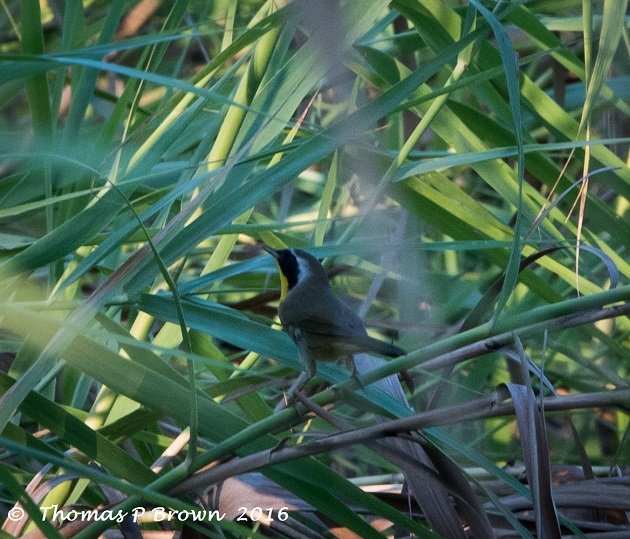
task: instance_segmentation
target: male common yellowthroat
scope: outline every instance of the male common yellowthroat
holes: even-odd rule
[[[297,345],[300,357],[306,368],[309,378],[315,375],[318,361],[330,361],[346,357],[355,376],[355,366],[352,358],[355,353],[371,351],[384,356],[395,357],[407,354],[403,349],[369,336],[360,318],[347,307],[331,290],[326,272],[317,258],[302,249],[274,249],[263,245],[263,249],[273,256],[277,263],[281,278],[281,295],[279,309],[279,317],[284,329],[291,337]]]

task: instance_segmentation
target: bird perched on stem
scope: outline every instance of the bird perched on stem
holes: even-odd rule
[[[369,336],[360,318],[345,305],[331,290],[326,271],[317,258],[302,249],[274,249],[265,245],[263,249],[274,257],[278,266],[281,280],[281,294],[278,312],[283,328],[291,337],[297,346],[300,358],[305,367],[308,378],[304,382],[315,375],[318,361],[331,361],[344,358],[352,369],[353,377],[356,376],[353,354],[361,352],[374,352],[380,356],[398,357],[407,353],[401,348]]]

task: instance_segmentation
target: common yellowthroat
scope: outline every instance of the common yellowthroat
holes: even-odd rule
[[[355,377],[355,367],[352,354],[362,352],[374,352],[383,356],[396,357],[407,354],[403,349],[369,336],[360,318],[347,307],[332,291],[325,270],[317,258],[302,249],[274,249],[263,245],[263,249],[275,258],[281,276],[281,296],[278,312],[283,328],[296,343],[300,358],[306,368],[309,378],[316,375],[317,361],[331,361],[343,358],[347,360]]]

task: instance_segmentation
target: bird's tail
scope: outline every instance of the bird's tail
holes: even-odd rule
[[[392,344],[367,336],[362,339],[361,344],[365,346],[366,350],[370,350],[375,352],[381,355],[391,357],[398,357],[406,354],[407,352],[403,349]]]
[[[392,344],[367,336],[362,339],[362,345],[368,350],[373,351],[380,355],[387,356],[392,358],[402,356],[408,354],[405,350]],[[411,392],[413,393],[415,389],[415,385],[410,375],[407,371],[404,370],[399,373],[402,379],[406,384]]]

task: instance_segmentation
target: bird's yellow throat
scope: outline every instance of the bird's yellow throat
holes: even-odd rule
[[[288,281],[281,268],[276,258],[275,261],[278,271],[280,277],[281,289],[280,304],[285,300],[288,293]]]

